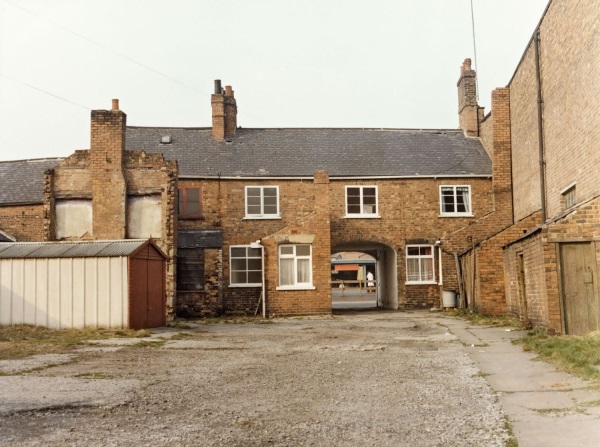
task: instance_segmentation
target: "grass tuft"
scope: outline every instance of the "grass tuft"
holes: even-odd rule
[[[457,309],[451,313],[445,314],[454,317],[459,317],[467,319],[472,325],[499,326],[506,326],[513,327],[517,329],[523,329],[524,327],[522,322],[510,316],[504,315],[488,315],[480,313],[478,311],[471,309]]]
[[[550,335],[542,328],[535,328],[527,333],[525,337],[515,340],[514,343],[522,345],[524,350],[536,353],[539,359],[547,361],[564,371],[575,374],[587,380],[593,381],[596,385],[600,385],[600,333],[594,333],[584,336],[562,336]]]
[[[0,360],[22,358],[38,354],[52,354],[67,353],[84,344],[89,340],[94,340],[112,338],[142,338],[150,335],[150,330],[142,330],[104,329],[100,328],[68,329],[56,330],[38,326],[22,325],[0,326]]]

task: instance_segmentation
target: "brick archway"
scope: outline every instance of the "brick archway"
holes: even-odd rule
[[[376,290],[375,294],[376,306],[389,309],[398,309],[398,287],[397,264],[397,254],[395,249],[389,245],[380,242],[372,241],[354,241],[339,242],[334,246],[332,246],[332,255],[342,252],[359,252],[369,254],[374,258],[374,262],[372,271],[375,277]],[[333,291],[332,291],[332,298],[334,295]]]

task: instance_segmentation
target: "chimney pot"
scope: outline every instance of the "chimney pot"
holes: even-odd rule
[[[214,93],[217,94],[222,94],[221,80],[218,80],[218,79],[214,81],[214,86],[215,88]]]
[[[119,99],[112,99],[112,110],[119,110]]]
[[[228,86],[225,86],[225,96],[233,96],[233,91],[231,86],[230,85],[226,85]]]

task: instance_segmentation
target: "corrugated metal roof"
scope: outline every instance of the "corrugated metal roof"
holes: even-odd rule
[[[101,241],[79,242],[22,242],[6,243],[0,244],[0,259],[43,258],[115,257],[126,256],[130,255],[147,242],[146,240],[135,239],[133,240]]]

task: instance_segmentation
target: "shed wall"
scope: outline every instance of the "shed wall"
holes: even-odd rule
[[[54,329],[92,327],[111,327],[124,328],[128,326],[128,257],[112,257],[110,258],[64,258],[42,259],[0,259],[0,325],[26,324],[49,327]]]

